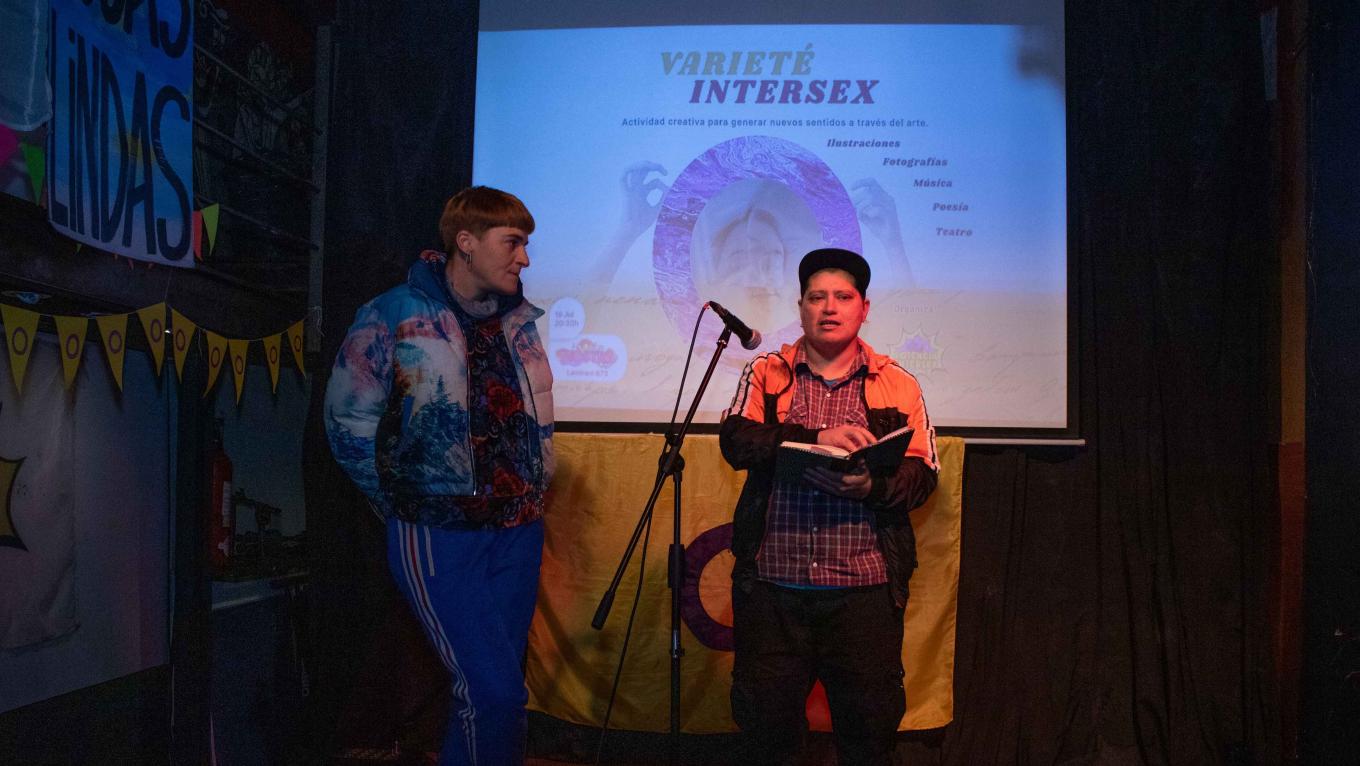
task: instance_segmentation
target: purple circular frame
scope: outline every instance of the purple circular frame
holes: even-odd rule
[[[768,136],[745,136],[718,143],[689,163],[661,199],[653,241],[654,278],[663,310],[682,338],[688,337],[703,302],[694,283],[689,254],[694,226],[707,202],[730,184],[747,179],[768,179],[782,182],[804,202],[813,213],[825,245],[861,252],[861,239],[856,210],[844,186],[826,163],[807,149],[785,139]],[[771,333],[769,337],[780,342],[791,342],[802,334],[796,318],[791,324]],[[716,338],[717,329],[708,334]]]

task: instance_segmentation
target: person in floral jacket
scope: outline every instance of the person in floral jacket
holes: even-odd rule
[[[386,522],[390,570],[452,676],[450,725],[442,749],[440,764],[515,764],[524,761],[527,695],[521,667],[535,601],[542,549],[544,497],[554,470],[552,376],[535,320],[544,312],[524,299],[519,273],[530,265],[526,247],[536,224],[521,200],[500,190],[473,186],[447,202],[438,226],[448,254],[426,250],[410,269],[407,281],[361,306],[338,354],[325,395],[325,425],[334,456]]]

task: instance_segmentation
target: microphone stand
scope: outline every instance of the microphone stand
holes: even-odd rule
[[[612,606],[618,588],[641,535],[651,519],[654,507],[667,477],[674,477],[673,538],[669,548],[668,567],[668,586],[671,590],[670,762],[673,766],[678,762],[680,701],[680,670],[683,653],[680,634],[681,612],[680,598],[685,576],[685,550],[681,540],[681,490],[684,461],[680,453],[682,444],[721,354],[730,341],[732,330],[724,327],[708,366],[678,432],[667,431],[665,445],[659,458],[659,467],[652,491],[608,589],[602,597],[591,624],[594,629],[601,630]]]

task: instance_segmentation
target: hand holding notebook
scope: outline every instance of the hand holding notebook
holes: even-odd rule
[[[794,482],[801,480],[805,470],[814,467],[822,467],[841,472],[853,472],[862,461],[872,475],[882,475],[894,471],[903,459],[914,432],[911,427],[906,426],[887,434],[870,444],[852,451],[833,446],[786,441],[781,443],[776,460],[776,478],[781,481]]]

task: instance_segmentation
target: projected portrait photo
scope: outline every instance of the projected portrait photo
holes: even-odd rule
[[[770,329],[786,324],[798,298],[797,265],[803,254],[822,245],[821,233],[810,207],[782,181],[752,178],[734,182],[717,193],[701,211],[695,223],[690,249],[690,266],[695,289],[701,300],[714,300],[731,309],[753,326]]]
[[[831,246],[862,250],[856,209],[843,184],[820,158],[790,141],[767,136],[747,136],[725,141],[707,150],[684,169],[661,200],[653,243],[653,266],[658,294],[669,319],[680,334],[687,336],[704,301],[716,300],[765,333],[767,346],[798,337],[796,264],[803,254],[816,247]]]

